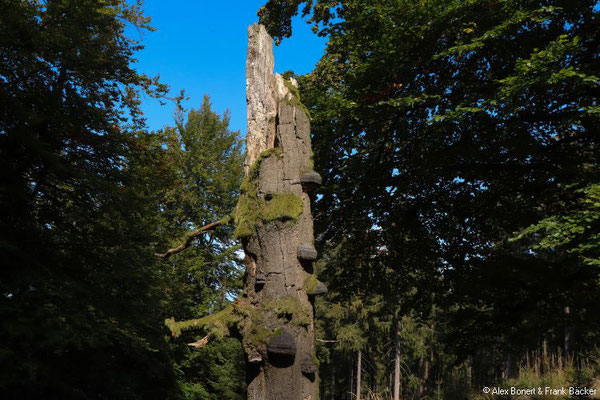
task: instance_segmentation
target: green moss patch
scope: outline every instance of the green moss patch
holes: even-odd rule
[[[312,293],[315,289],[319,281],[314,275],[309,275],[305,280],[304,284],[304,288],[307,293]]]
[[[173,336],[176,337],[180,336],[182,332],[198,329],[202,329],[208,334],[214,336],[219,339],[229,336],[230,328],[236,325],[241,319],[241,314],[235,309],[234,305],[229,305],[219,312],[211,314],[202,318],[189,320],[185,321],[177,322],[172,318],[165,320],[165,324],[170,330]]]
[[[251,351],[264,345],[268,344],[271,338],[281,333],[281,323],[276,322],[277,319],[285,319],[285,322],[293,324],[297,326],[308,327],[310,324],[310,314],[308,309],[304,307],[298,298],[291,296],[285,296],[281,298],[274,298],[265,300],[258,308],[247,309],[246,317],[240,325],[243,337],[244,346],[247,351]]]
[[[243,339],[243,345],[247,352],[250,353],[255,349],[259,348],[268,343],[270,339],[280,333],[280,328],[273,328],[273,320],[268,313],[264,313],[264,304],[256,308],[248,306],[249,307],[244,308],[245,317],[239,326]]]
[[[174,337],[179,337],[183,332],[195,330],[203,330],[207,334],[219,339],[229,336],[233,330],[241,333],[245,349],[250,352],[267,344],[271,338],[281,333],[281,319],[285,319],[284,323],[288,323],[307,328],[310,324],[310,312],[300,301],[297,297],[291,296],[283,296],[285,297],[268,299],[255,308],[249,304],[242,302],[230,305],[221,311],[202,318],[178,322],[171,318],[164,321]]]
[[[294,106],[303,110],[310,119],[310,114],[308,109],[300,100],[300,96],[298,88],[292,84],[291,80],[283,78],[284,84],[291,94],[293,99],[289,100],[285,99],[283,100]]]
[[[306,327],[310,325],[310,312],[300,301],[297,297],[289,295],[281,298],[271,299],[265,301],[263,307],[267,310],[271,310],[280,318],[285,318],[289,320],[294,324],[298,326]]]
[[[316,367],[318,369],[320,365],[320,362],[316,355],[311,353],[311,355],[310,356],[313,363]]]
[[[236,226],[234,234],[236,238],[243,238],[251,236],[256,233],[256,228],[259,224],[263,224],[279,220],[284,221],[289,220],[296,222],[298,218],[303,212],[303,203],[301,198],[291,193],[274,194],[270,200],[258,197],[258,182],[260,175],[260,169],[264,160],[272,156],[281,157],[281,148],[271,148],[262,153],[252,166],[242,184],[240,197],[236,207],[234,219]]]
[[[271,338],[281,333],[281,329],[280,328],[273,330],[264,327],[258,326],[252,326],[248,331],[244,332],[243,337],[244,343],[246,347],[252,347],[257,348],[263,345],[267,345]]]
[[[303,213],[303,202],[300,197],[291,193],[285,193],[283,194],[274,194],[270,201],[261,201],[262,205],[260,215],[260,219],[264,222],[270,222],[278,220],[292,220],[296,222],[298,217]]]

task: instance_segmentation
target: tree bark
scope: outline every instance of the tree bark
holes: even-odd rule
[[[248,400],[316,400],[318,396],[317,362],[315,356],[313,306],[309,294],[317,281],[312,275],[312,260],[317,256],[314,250],[313,223],[307,186],[302,184],[302,176],[312,170],[311,159],[310,122],[304,108],[299,102],[295,81],[273,74],[274,63],[271,38],[262,25],[253,25],[248,28],[247,81],[248,130],[246,138],[245,181],[242,193],[253,206],[242,209],[238,202],[237,219],[244,218],[252,222],[242,239],[247,273],[243,302],[250,306],[247,326],[242,333],[244,347],[247,354]],[[300,256],[299,248],[308,249],[311,257]],[[301,208],[299,215],[293,215],[294,204]],[[244,213],[254,212],[261,216],[238,216]]]
[[[356,399],[359,400],[361,399],[361,382],[362,362],[362,351],[358,350],[357,364],[357,368],[356,375],[357,373],[356,384]]]
[[[348,400],[354,400],[354,392],[353,394],[354,388],[354,370],[353,359],[350,364],[350,374],[348,396],[347,395]]]

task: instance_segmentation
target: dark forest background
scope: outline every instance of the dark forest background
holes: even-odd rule
[[[356,398],[389,399],[396,376],[404,399],[483,399],[482,386],[580,386],[600,388],[600,151],[600,2],[573,0],[415,0],[333,1],[270,0],[257,13],[277,43],[291,35],[291,18],[299,13],[328,41],[325,54],[310,74],[298,76],[300,95],[311,116],[315,167],[325,180],[314,202],[320,279],[329,286],[329,294],[315,303],[322,400]],[[163,320],[197,318],[221,309],[236,298],[245,276],[230,225],[198,237],[191,249],[164,260],[154,254],[177,245],[192,230],[225,217],[235,208],[242,176],[243,137],[228,128],[229,116],[213,112],[209,98],[187,111],[159,79],[138,73],[131,65],[142,44],[125,35],[128,28],[153,29],[140,4],[119,0],[0,0],[0,397],[8,399],[245,399],[244,353],[238,340],[224,337],[196,350],[186,344],[204,336],[202,331],[171,339]],[[142,94],[173,103],[177,113],[171,127],[150,132],[139,107]]]

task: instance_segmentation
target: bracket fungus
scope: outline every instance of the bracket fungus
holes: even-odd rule
[[[278,334],[272,337],[267,346],[267,351],[272,354],[282,356],[295,356],[297,350],[296,345],[294,338],[290,332],[284,329]]]
[[[303,188],[306,192],[310,192],[315,190],[321,185],[322,181],[321,175],[314,171],[309,171],[304,173],[300,177],[300,182]]]
[[[328,291],[328,290],[325,284],[319,281],[312,291],[307,294],[313,296],[314,296],[326,294]]]
[[[309,275],[306,279],[304,287],[305,287],[306,293],[310,296],[314,296],[326,294],[328,290],[325,284],[319,281],[314,275]]]
[[[316,250],[312,244],[301,244],[298,246],[297,253],[297,258],[304,261],[313,261],[317,259],[318,254]]]

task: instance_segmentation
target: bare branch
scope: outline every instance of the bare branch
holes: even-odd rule
[[[321,339],[317,338],[316,340],[323,343],[336,343],[339,341],[335,340],[329,340]]]
[[[179,246],[168,250],[164,253],[157,253],[154,255],[160,258],[166,259],[172,255],[182,252],[190,246],[194,239],[201,235],[205,232],[212,231],[221,225],[227,224],[230,220],[228,216],[225,218],[206,225],[200,228],[189,233],[186,237],[183,243]]]
[[[188,346],[195,347],[193,348],[199,349],[203,347],[208,343],[211,338],[211,335],[206,335],[206,336],[196,342],[188,343]]]

